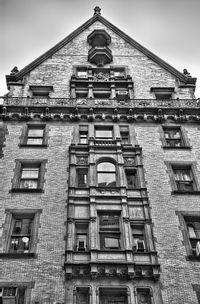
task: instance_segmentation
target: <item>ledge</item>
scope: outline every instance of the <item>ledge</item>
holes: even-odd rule
[[[14,192],[19,193],[17,192],[22,193],[41,193],[45,191],[40,188],[34,189],[17,188],[13,188],[9,191],[12,193],[16,193]]]
[[[18,258],[22,259],[35,258],[37,258],[37,254],[35,253],[31,253],[31,252],[29,253],[0,253],[0,259],[20,259]]]
[[[189,146],[182,146],[178,147],[177,145],[177,147],[167,146],[162,146],[163,149],[170,150],[174,149],[177,150],[175,149],[180,150],[191,150],[191,147]]]
[[[183,191],[175,190],[171,192],[172,194],[189,195],[187,194],[192,195],[200,195],[200,191],[199,190],[191,191]]]
[[[25,144],[19,144],[19,147],[22,148],[46,148],[49,146],[46,144],[37,145]]]

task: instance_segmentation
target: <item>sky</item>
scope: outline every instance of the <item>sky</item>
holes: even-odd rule
[[[52,47],[86,21],[93,16],[95,6],[100,6],[102,16],[112,23],[138,42],[181,72],[186,68],[192,77],[197,77],[196,97],[200,98],[200,36],[199,32],[200,26],[200,0],[88,0],[0,0],[0,96],[7,94],[5,75],[10,73],[11,69],[15,66],[20,70],[35,59]]]

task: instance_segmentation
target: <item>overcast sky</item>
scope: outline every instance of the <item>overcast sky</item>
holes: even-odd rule
[[[7,92],[5,75],[10,73],[11,69],[15,66],[21,69],[53,46],[62,39],[68,35],[79,26],[93,16],[93,10],[96,5],[100,6],[102,15],[105,18],[152,52],[182,72],[184,68],[188,69],[192,76],[198,78],[197,82],[196,97],[200,97],[200,0],[33,0],[0,0],[0,96]]]

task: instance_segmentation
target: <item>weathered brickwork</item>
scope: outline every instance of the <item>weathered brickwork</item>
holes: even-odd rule
[[[42,209],[42,213],[40,219],[39,235],[37,245],[37,258],[27,259],[0,259],[1,271],[0,280],[3,281],[21,282],[25,281],[35,281],[35,288],[33,289],[32,296],[33,302],[36,297],[43,301],[45,298],[49,298],[53,301],[64,302],[64,296],[63,284],[64,276],[62,268],[64,259],[65,243],[64,239],[65,235],[66,206],[67,190],[68,166],[68,148],[71,143],[73,129],[73,125],[49,124],[48,144],[48,148],[23,148],[19,147],[21,133],[23,128],[24,124],[9,123],[7,126],[9,133],[6,139],[6,145],[4,149],[5,158],[1,159],[1,173],[3,169],[4,176],[1,187],[1,221],[0,225],[4,230],[5,216],[5,209]],[[15,159],[47,159],[45,176],[44,191],[42,194],[38,193],[10,193],[12,186],[12,179],[14,174],[15,164]],[[1,239],[1,249],[0,254],[2,251],[2,236]]]
[[[197,303],[197,298],[192,288],[192,284],[197,284],[200,280],[200,263],[186,260],[186,252],[180,227],[180,223],[175,211],[200,211],[199,202],[199,195],[172,195],[171,192],[172,191],[165,161],[192,161],[197,162],[198,174],[198,178],[200,177],[199,148],[200,148],[198,139],[200,135],[200,131],[197,125],[183,125],[186,131],[191,145],[191,150],[163,150],[159,132],[159,125],[142,125],[141,127],[135,126],[138,142],[142,147],[143,151],[145,172],[151,207],[151,213],[154,224],[154,235],[157,241],[156,245],[159,255],[159,259],[162,271],[161,279],[162,285],[162,292],[164,303]]]

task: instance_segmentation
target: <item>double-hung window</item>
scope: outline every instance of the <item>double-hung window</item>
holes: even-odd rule
[[[4,287],[0,288],[0,303],[5,304],[24,304],[25,302],[25,288],[21,287]]]
[[[140,287],[142,288],[137,288],[137,303],[140,304],[151,304],[153,303],[152,300],[151,292],[149,288],[144,288]]]
[[[144,229],[144,225],[140,225],[136,224],[138,225],[132,225],[131,227],[132,231],[133,245],[133,251],[138,252],[144,252],[146,249],[145,233]]]
[[[76,185],[80,188],[86,188],[88,185],[88,169],[86,168],[78,168],[77,171],[77,184],[79,185]]]
[[[13,180],[13,184],[12,191],[41,191],[43,187],[44,180],[45,164],[48,160],[16,160],[16,165],[15,172]]]
[[[163,147],[166,148],[182,148],[186,149],[190,148],[188,140],[186,135],[182,127],[178,126],[163,126],[162,129],[163,135],[162,133]],[[164,134],[164,138],[163,136]]]
[[[115,213],[109,213],[105,214],[100,214],[99,217],[99,224],[100,244],[100,249],[107,250],[118,250],[121,248],[121,244],[120,225],[120,218],[119,214]]]
[[[47,128],[46,124],[27,124],[23,129],[20,144],[20,146],[34,148],[43,147],[47,145]]]
[[[122,144],[129,144],[129,130],[128,126],[120,126],[120,135]]]
[[[80,125],[79,128],[79,143],[82,144],[87,144],[88,142],[88,126],[86,125]]]
[[[189,167],[183,167],[179,168],[177,167],[173,167],[174,175],[176,186],[178,191],[186,191],[184,192],[190,191],[194,191],[195,189],[194,179],[191,168]]]
[[[125,169],[126,178],[127,182],[127,187],[130,189],[136,189],[138,188],[138,184],[137,171],[136,169]]]
[[[99,304],[128,304],[128,300],[127,289],[125,288],[114,288],[110,286],[110,287],[103,288],[99,288]]]

